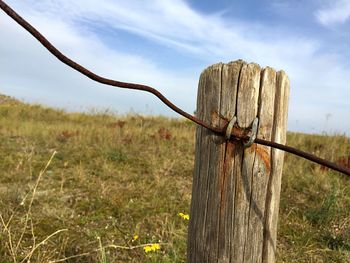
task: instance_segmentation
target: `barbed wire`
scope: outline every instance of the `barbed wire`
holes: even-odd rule
[[[157,97],[170,108],[184,117],[209,130],[221,136],[225,136],[228,123],[222,128],[215,127],[182,110],[170,101],[162,94],[154,88],[146,85],[125,82],[109,79],[98,75],[79,64],[63,54],[53,45],[37,30],[29,23],[18,14],[9,6],[4,1],[0,0],[0,8],[34,37],[53,55],[63,63],[79,72],[89,78],[99,83],[116,87],[135,90],[145,91],[151,93]],[[320,158],[313,154],[302,151],[293,147],[262,139],[256,138],[254,141],[255,143],[275,148],[296,155],[334,170],[350,176],[350,169],[339,165],[333,162]],[[249,140],[252,131],[248,129],[244,129],[234,126],[231,132],[231,140],[234,139],[245,141]]]

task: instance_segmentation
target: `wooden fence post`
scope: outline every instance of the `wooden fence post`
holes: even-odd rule
[[[188,240],[187,263],[194,263],[237,262],[268,263],[275,262],[277,226],[283,159],[284,155],[282,151],[255,144],[248,148],[244,148],[241,141],[228,141],[204,128],[198,126],[196,134],[196,152]],[[238,60],[227,64],[215,64],[204,70],[200,77],[197,104],[197,117],[217,127],[223,127],[236,115],[237,125],[242,128],[250,128],[253,121],[258,116],[259,121],[257,137],[285,144],[289,91],[289,81],[287,76],[283,71],[277,72],[270,68],[261,69],[259,65]]]

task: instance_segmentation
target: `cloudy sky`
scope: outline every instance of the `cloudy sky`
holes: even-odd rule
[[[65,54],[88,68],[105,77],[150,85],[158,89],[177,105],[191,113],[195,110],[198,79],[201,71],[211,64],[239,59],[258,63],[262,66],[271,66],[278,70],[284,69],[291,79],[291,93],[289,111],[289,130],[313,133],[329,132],[350,133],[350,0],[257,0],[253,1],[165,0],[151,0],[147,1],[133,0],[7,0],[6,2],[40,31]],[[119,113],[134,112],[146,114],[177,116],[156,98],[144,92],[122,90],[97,84],[75,72],[59,62],[4,13],[0,10],[0,93],[14,96],[28,102],[34,102],[75,111],[84,111],[92,108],[112,110]]]

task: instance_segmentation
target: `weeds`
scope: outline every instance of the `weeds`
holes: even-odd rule
[[[27,193],[19,205],[24,207],[27,200],[27,197],[31,194],[27,210],[24,210],[25,214],[18,212],[16,208],[11,214],[7,220],[0,214],[1,225],[2,227],[2,232],[7,238],[5,242],[8,252],[13,262],[30,262],[30,260],[33,256],[34,253],[50,239],[58,234],[62,232],[67,231],[67,229],[62,229],[58,230],[53,233],[49,234],[48,236],[38,243],[37,242],[37,238],[35,234],[35,230],[33,222],[32,206],[36,195],[40,180],[47,170],[53,159],[57,151],[54,151],[46,165],[42,171],[40,172],[33,189],[32,189],[31,193]],[[24,239],[25,235],[28,235],[28,227],[30,232],[31,238],[31,245],[27,246]],[[13,225],[19,223],[20,232],[17,233],[13,231]]]
[[[89,114],[68,113],[20,103],[13,100],[5,100],[0,106],[0,262],[18,262],[30,260],[36,262],[184,262],[186,258],[186,242],[194,157],[195,126],[188,121],[155,117],[145,117],[134,115],[116,116],[108,112]],[[349,242],[350,238],[350,180],[340,174],[325,170],[302,159],[286,154],[282,183],[280,214],[278,237],[278,262],[350,262]],[[350,139],[343,136],[326,136],[289,133],[287,140],[289,144],[331,160],[341,160],[350,154]],[[143,248],[159,244],[147,253]]]
[[[329,222],[330,220],[335,218],[337,214],[337,207],[336,209],[337,201],[337,191],[335,186],[333,186],[332,191],[327,195],[325,199],[322,203],[320,207],[312,208],[311,208],[306,212],[306,216],[309,221],[314,224],[322,225]]]

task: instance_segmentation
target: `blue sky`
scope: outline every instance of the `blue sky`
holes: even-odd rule
[[[31,23],[68,56],[101,75],[119,80],[148,84],[158,89],[177,105],[189,112],[194,112],[196,103],[197,83],[201,71],[211,64],[239,59],[258,63],[262,66],[271,66],[278,70],[283,69],[289,75],[291,83],[291,93],[289,109],[289,130],[315,133],[327,132],[350,133],[350,0],[284,0],[236,1],[157,0],[151,1],[123,0],[27,0],[5,1]],[[142,92],[120,90],[94,83],[63,65],[54,58],[29,35],[2,12],[0,13],[0,92],[31,102],[78,111],[94,108],[111,110],[120,113],[133,111],[137,113],[176,116],[152,95]]]

